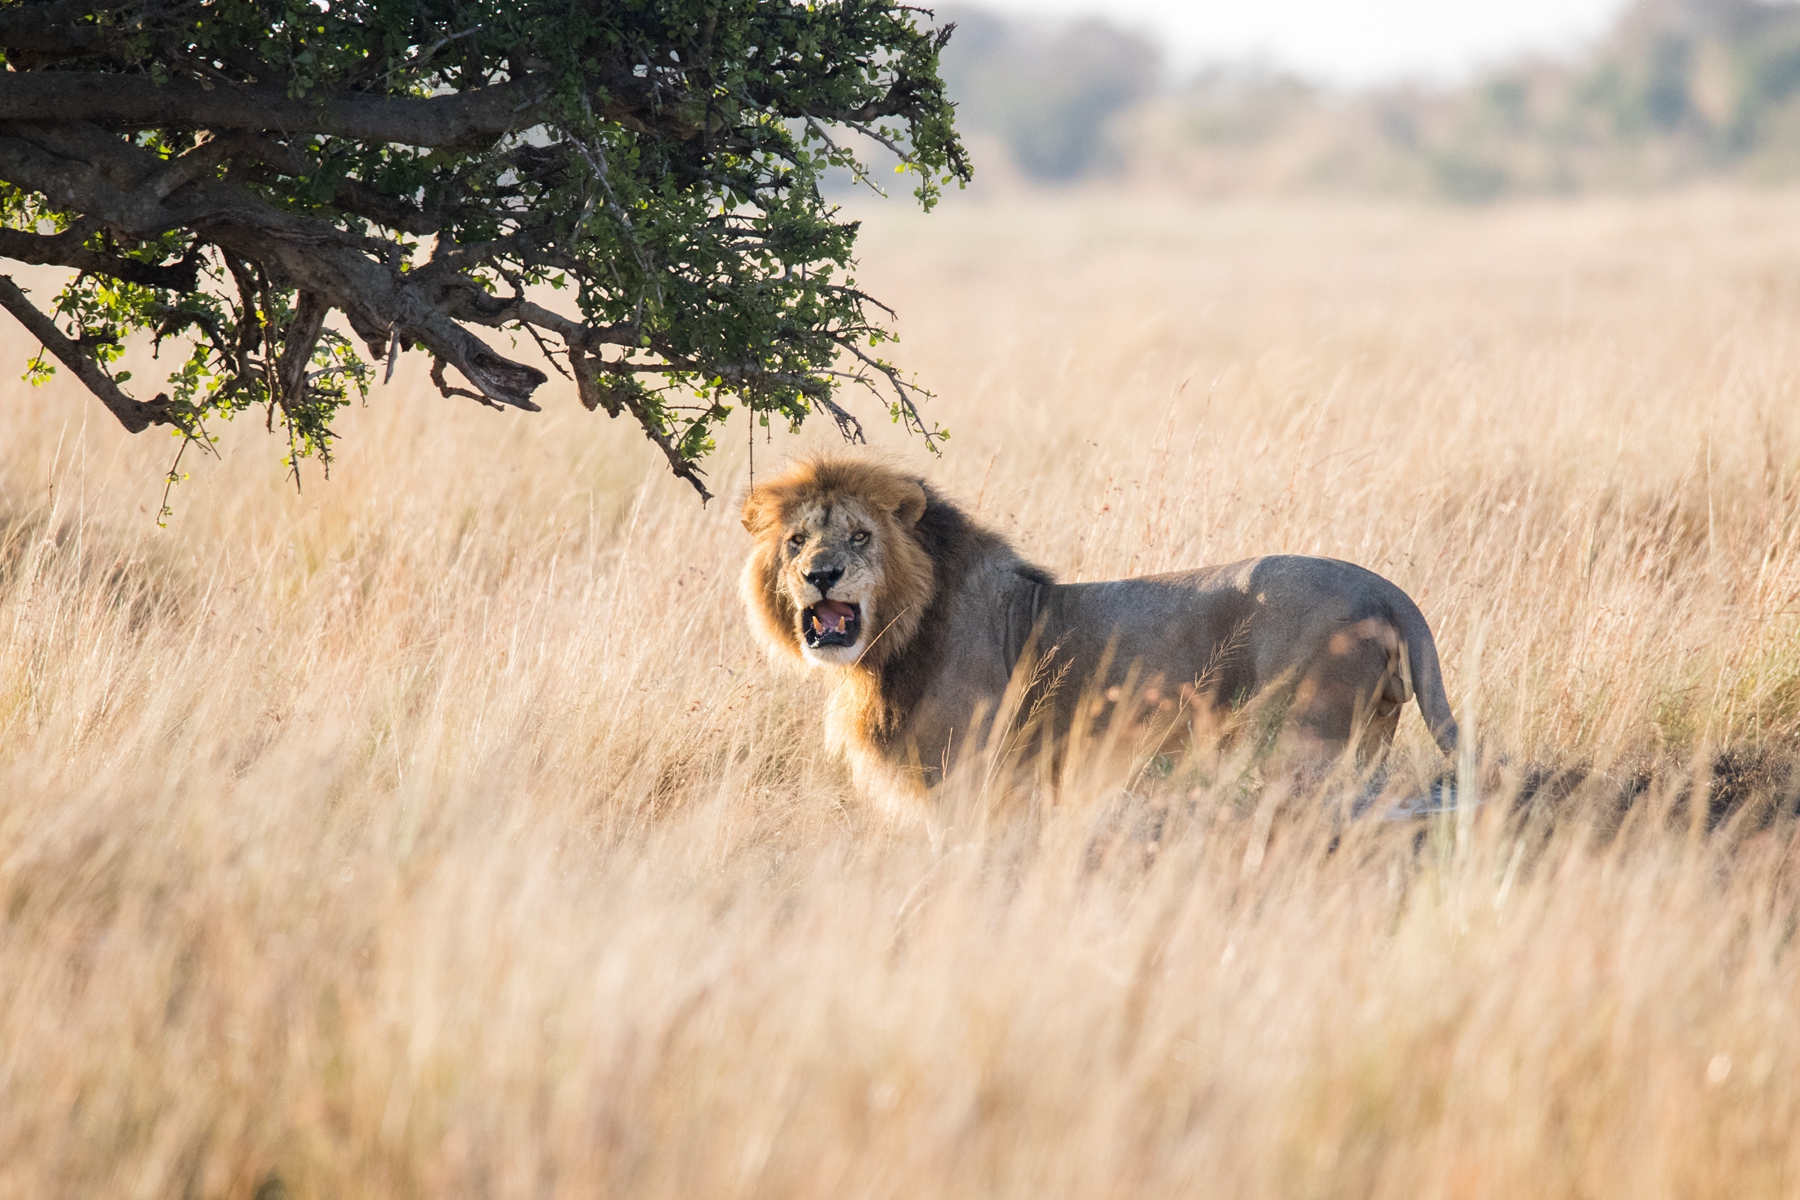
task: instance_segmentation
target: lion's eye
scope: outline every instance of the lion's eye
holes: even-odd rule
[[[849,540],[852,545],[862,545],[867,543],[870,539],[870,534],[866,531],[856,531],[851,534]]]
[[[788,543],[792,548],[797,549],[801,548],[804,544],[807,536],[803,533],[797,533],[788,538]]]

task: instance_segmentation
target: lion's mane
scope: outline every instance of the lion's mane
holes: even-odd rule
[[[1049,583],[1050,575],[1018,558],[1006,541],[976,524],[924,480],[876,459],[819,453],[799,460],[775,478],[757,483],[744,499],[743,524],[756,540],[741,580],[741,592],[759,638],[779,657],[800,659],[799,614],[781,579],[781,546],[786,515],[808,505],[854,500],[887,523],[880,545],[882,585],[875,598],[882,624],[857,669],[846,673],[834,712],[836,737],[849,751],[887,751],[912,706],[960,632],[950,610],[972,565],[1001,555],[1031,582]]]

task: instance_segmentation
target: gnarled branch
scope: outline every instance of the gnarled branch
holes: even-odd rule
[[[0,229],[0,256],[31,264],[63,266],[103,275],[144,286],[189,292],[197,285],[198,259],[189,257],[173,265],[160,265],[87,249],[83,244],[93,232],[93,225],[88,223],[56,235],[41,235],[10,229]]]
[[[16,318],[108,408],[128,431],[135,433],[157,424],[180,425],[173,407],[162,396],[151,402],[140,402],[126,395],[118,386],[81,347],[61,333],[50,318],[37,309],[10,276],[0,275],[0,304]]]
[[[39,130],[10,138],[0,131],[0,177],[41,191],[63,208],[79,211],[136,236],[147,237],[171,228],[193,228],[208,241],[247,259],[274,264],[292,284],[345,311],[363,329],[387,329],[449,361],[492,402],[533,411],[539,408],[529,397],[547,378],[541,370],[500,357],[435,304],[426,284],[363,252],[382,244],[347,233],[325,222],[278,209],[246,189],[225,181],[198,179],[160,199],[141,185],[166,165],[148,150],[79,124],[50,135]],[[81,160],[57,155],[38,141],[80,150]]]
[[[143,75],[109,75],[101,88],[90,73],[70,71],[0,73],[0,121],[41,122],[89,122],[109,129],[132,130],[155,128],[274,131],[290,136],[325,135],[427,147],[456,146],[495,138],[534,123],[532,111],[545,95],[546,85],[532,79],[428,98],[322,93],[314,97],[291,97],[282,85],[221,83],[206,87],[193,80],[178,79],[159,84]]]

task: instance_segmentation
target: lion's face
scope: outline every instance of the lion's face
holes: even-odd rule
[[[869,464],[812,460],[754,491],[745,502],[744,523],[759,539],[744,577],[744,595],[765,637],[812,665],[839,667],[876,662],[911,639],[932,589],[933,567],[910,530],[925,508],[925,494],[917,481]]]
[[[887,523],[856,499],[839,499],[836,504],[814,502],[791,514],[780,530],[781,581],[790,601],[799,614],[799,642],[805,659],[819,665],[841,665],[857,661],[865,651],[880,613],[876,611],[883,584],[882,547],[877,542],[893,535],[880,527]]]

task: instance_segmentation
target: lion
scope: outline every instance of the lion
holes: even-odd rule
[[[983,746],[995,715],[1020,711],[1018,681],[1028,673],[1049,692],[1048,743],[1067,736],[1082,707],[1075,695],[1120,699],[1124,688],[1153,711],[1180,706],[1169,726],[1188,740],[1233,727],[1232,716],[1259,702],[1277,717],[1270,752],[1297,769],[1329,770],[1345,761],[1376,762],[1392,741],[1403,706],[1413,698],[1441,751],[1453,755],[1458,737],[1431,630],[1415,603],[1395,584],[1360,566],[1328,558],[1276,554],[1187,571],[1092,583],[1060,583],[920,478],[870,457],[839,453],[802,458],[776,478],[755,484],[743,499],[742,522],[755,540],[740,585],[752,626],[774,656],[831,671],[836,685],[826,732],[847,757],[859,786],[889,803],[930,794],[969,749]]]

